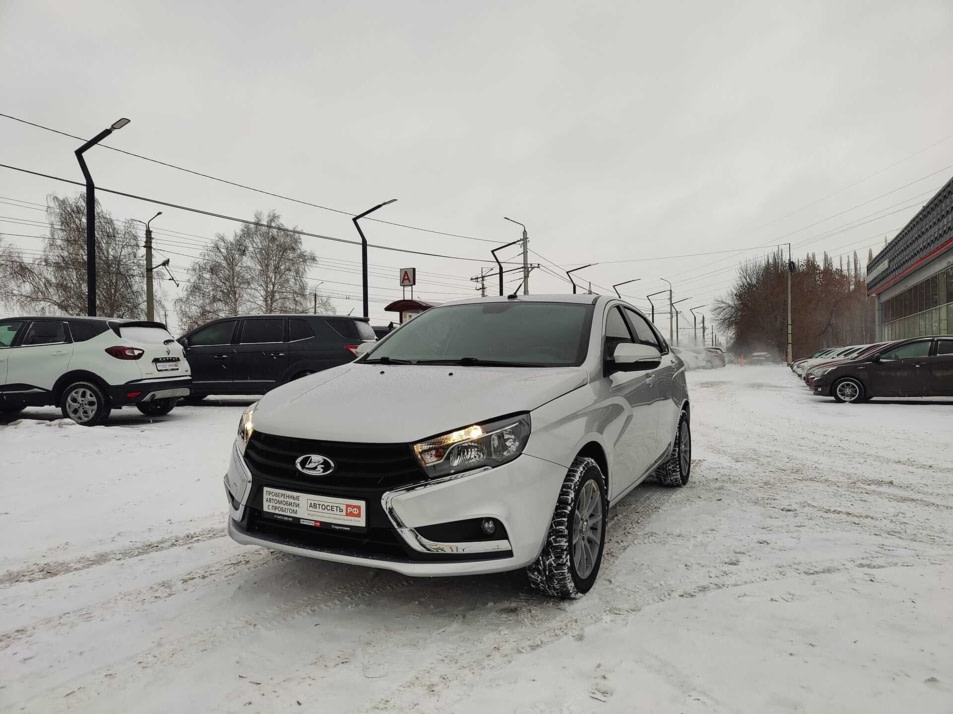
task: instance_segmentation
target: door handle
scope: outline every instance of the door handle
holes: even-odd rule
[[[223,360],[228,359],[229,355],[225,354],[222,354],[218,355],[214,355],[213,358],[217,360]]]
[[[61,350],[53,353],[52,352],[53,356],[62,356],[67,354],[69,353],[65,350]]]
[[[653,382],[655,378],[655,374],[650,373],[646,375],[645,380],[647,382]]]

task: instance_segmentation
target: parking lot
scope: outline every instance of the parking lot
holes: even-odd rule
[[[115,413],[108,426],[84,428],[60,419],[57,409],[28,410],[21,420],[0,422],[3,467],[0,476],[0,709],[7,711],[270,711],[580,712],[889,711],[948,712],[953,696],[953,483],[953,399],[882,400],[850,405],[813,397],[785,366],[729,367],[688,373],[695,444],[692,479],[685,489],[667,490],[647,482],[611,514],[602,574],[594,589],[580,600],[557,603],[532,593],[519,574],[417,581],[387,572],[325,563],[237,545],[224,535],[226,508],[222,477],[244,399],[185,405],[155,422],[129,409]]]

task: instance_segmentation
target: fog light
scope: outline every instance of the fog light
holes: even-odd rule
[[[481,523],[481,527],[483,532],[487,535],[492,535],[496,530],[496,522],[492,519],[483,519]]]

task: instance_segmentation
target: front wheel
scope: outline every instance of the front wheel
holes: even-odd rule
[[[544,547],[538,558],[527,570],[530,584],[533,588],[558,599],[576,598],[590,590],[596,579],[601,563],[605,541],[605,525],[608,506],[605,479],[600,467],[593,459],[580,457],[575,460],[569,470],[562,486]]]
[[[111,409],[101,389],[96,385],[90,382],[77,382],[68,386],[63,392],[61,402],[61,410],[64,416],[83,426],[93,426],[102,422],[108,417]]]
[[[848,377],[837,381],[833,386],[832,395],[837,402],[848,403],[852,403],[864,400],[864,387],[858,380]]]
[[[164,416],[170,413],[176,405],[177,399],[161,399],[150,402],[140,403],[136,405],[137,409],[144,415],[152,417]]]

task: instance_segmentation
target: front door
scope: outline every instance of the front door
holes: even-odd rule
[[[933,396],[953,396],[953,338],[941,338],[936,341],[936,349],[935,356],[930,358],[930,381],[928,395]]]
[[[905,397],[916,397],[925,395],[930,371],[928,359],[932,345],[932,339],[925,339],[903,344],[881,353],[878,359],[871,364],[869,371],[872,388],[870,396]]]
[[[36,399],[51,391],[57,379],[67,371],[73,351],[73,346],[65,323],[58,320],[33,321],[26,331],[18,347],[6,350],[7,358],[6,392],[8,397],[18,394],[28,399]]]
[[[235,393],[263,394],[281,383],[290,364],[289,349],[284,318],[266,318],[246,318],[243,322],[240,338],[235,348]]]
[[[192,380],[191,390],[193,394],[227,394],[233,392],[233,336],[238,320],[225,320],[212,323],[187,336],[186,355],[191,370]]]
[[[599,385],[601,400],[618,406],[611,428],[606,428],[605,435],[612,440],[614,459],[613,477],[610,481],[610,501],[623,493],[642,478],[652,465],[656,448],[658,427],[655,409],[657,394],[654,371],[620,372],[611,372],[611,357],[619,344],[635,342],[619,306],[612,306],[606,314],[604,326],[604,376]]]
[[[656,348],[662,355],[659,367],[652,371],[654,375],[655,399],[653,406],[656,424],[656,440],[652,453],[653,461],[667,453],[674,440],[681,411],[681,404],[676,401],[675,384],[676,366],[671,352],[664,341],[650,325],[648,320],[636,311],[625,307],[624,312],[639,343]]]

